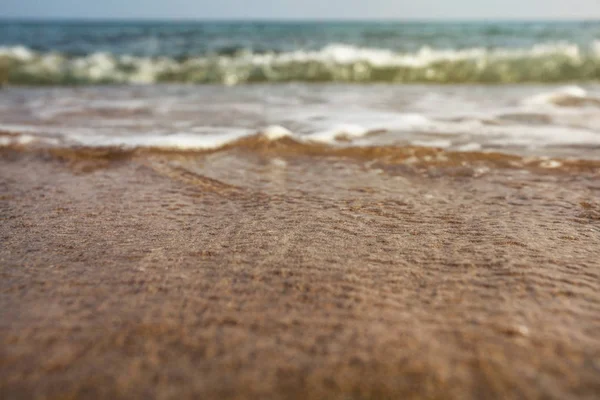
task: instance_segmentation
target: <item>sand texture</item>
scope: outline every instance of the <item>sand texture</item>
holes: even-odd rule
[[[372,154],[363,155],[239,148],[204,154],[101,154],[41,152],[4,148],[0,156],[0,398],[211,399],[598,399],[600,395],[600,176],[597,166],[511,168],[510,159],[474,161],[470,168],[459,162],[403,164]]]

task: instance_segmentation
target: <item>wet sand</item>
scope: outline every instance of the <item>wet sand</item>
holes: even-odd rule
[[[596,164],[515,166],[516,158],[460,159],[452,155],[402,163],[389,155],[338,153],[233,148],[207,154],[47,152],[4,148],[0,153],[0,398],[50,398],[354,399],[599,398],[600,392],[600,174]]]

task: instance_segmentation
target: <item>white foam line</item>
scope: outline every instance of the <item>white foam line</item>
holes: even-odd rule
[[[154,58],[126,55],[121,56],[103,52],[98,52],[81,57],[73,58],[57,53],[39,53],[22,46],[10,47],[0,47],[0,56],[8,58],[27,65],[27,72],[34,75],[45,76],[67,72],[77,79],[99,82],[107,79],[117,82],[126,82],[136,84],[145,84],[157,82],[163,73],[173,74],[217,64],[222,70],[259,66],[282,66],[298,63],[322,63],[328,65],[356,65],[356,73],[366,73],[368,69],[360,63],[378,68],[393,67],[424,68],[440,62],[454,62],[466,60],[476,61],[481,68],[496,60],[550,57],[558,55],[579,62],[584,56],[600,58],[600,45],[595,42],[586,49],[568,41],[538,44],[528,48],[504,48],[490,49],[479,47],[464,49],[434,49],[426,46],[414,52],[398,52],[386,49],[360,47],[343,44],[331,44],[315,51],[300,50],[283,53],[256,54],[251,52],[244,53],[233,56],[200,56],[183,61],[162,57]],[[239,83],[247,73],[240,70],[238,74],[234,73],[224,74],[223,83],[230,84]]]
[[[224,134],[204,134],[200,135],[187,133],[182,133],[167,135],[138,135],[122,136],[118,137],[97,135],[93,136],[83,135],[71,135],[67,138],[79,145],[94,147],[151,148],[155,148],[185,150],[210,150],[219,148],[243,137],[248,136],[250,131],[241,129]]]
[[[550,92],[538,94],[527,98],[522,101],[522,105],[532,106],[549,105],[553,105],[561,101],[572,99],[585,99],[588,95],[587,91],[580,87],[576,86],[567,86]]]

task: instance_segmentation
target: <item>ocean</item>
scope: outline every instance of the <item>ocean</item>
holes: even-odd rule
[[[349,145],[409,145],[438,147],[450,150],[501,151],[523,154],[598,158],[600,118],[596,112],[600,103],[600,22],[377,22],[70,22],[1,21],[0,26],[0,78],[6,86],[0,99],[2,130],[36,135],[36,139],[83,145],[145,146],[184,149],[216,148],[223,143],[276,126],[305,141]]]
[[[2,21],[0,29],[0,397],[123,399],[161,398],[242,399],[592,399],[600,389],[600,22],[182,22]]]
[[[20,84],[156,83],[162,82],[238,84],[264,82],[297,82],[484,83],[563,82],[598,79],[600,75],[600,21],[568,22],[454,22],[450,23],[400,22],[96,22],[90,21],[46,22],[0,21],[0,42],[5,82]]]

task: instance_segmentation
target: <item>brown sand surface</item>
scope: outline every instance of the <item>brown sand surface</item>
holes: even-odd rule
[[[0,399],[52,398],[269,399],[407,399],[411,398],[466,399],[522,398],[533,399],[600,398],[600,173],[595,168],[513,168],[492,162],[464,167],[464,163],[401,164],[339,154],[315,154],[234,149],[208,154],[128,154],[114,155],[64,154],[3,149],[0,156]]]

